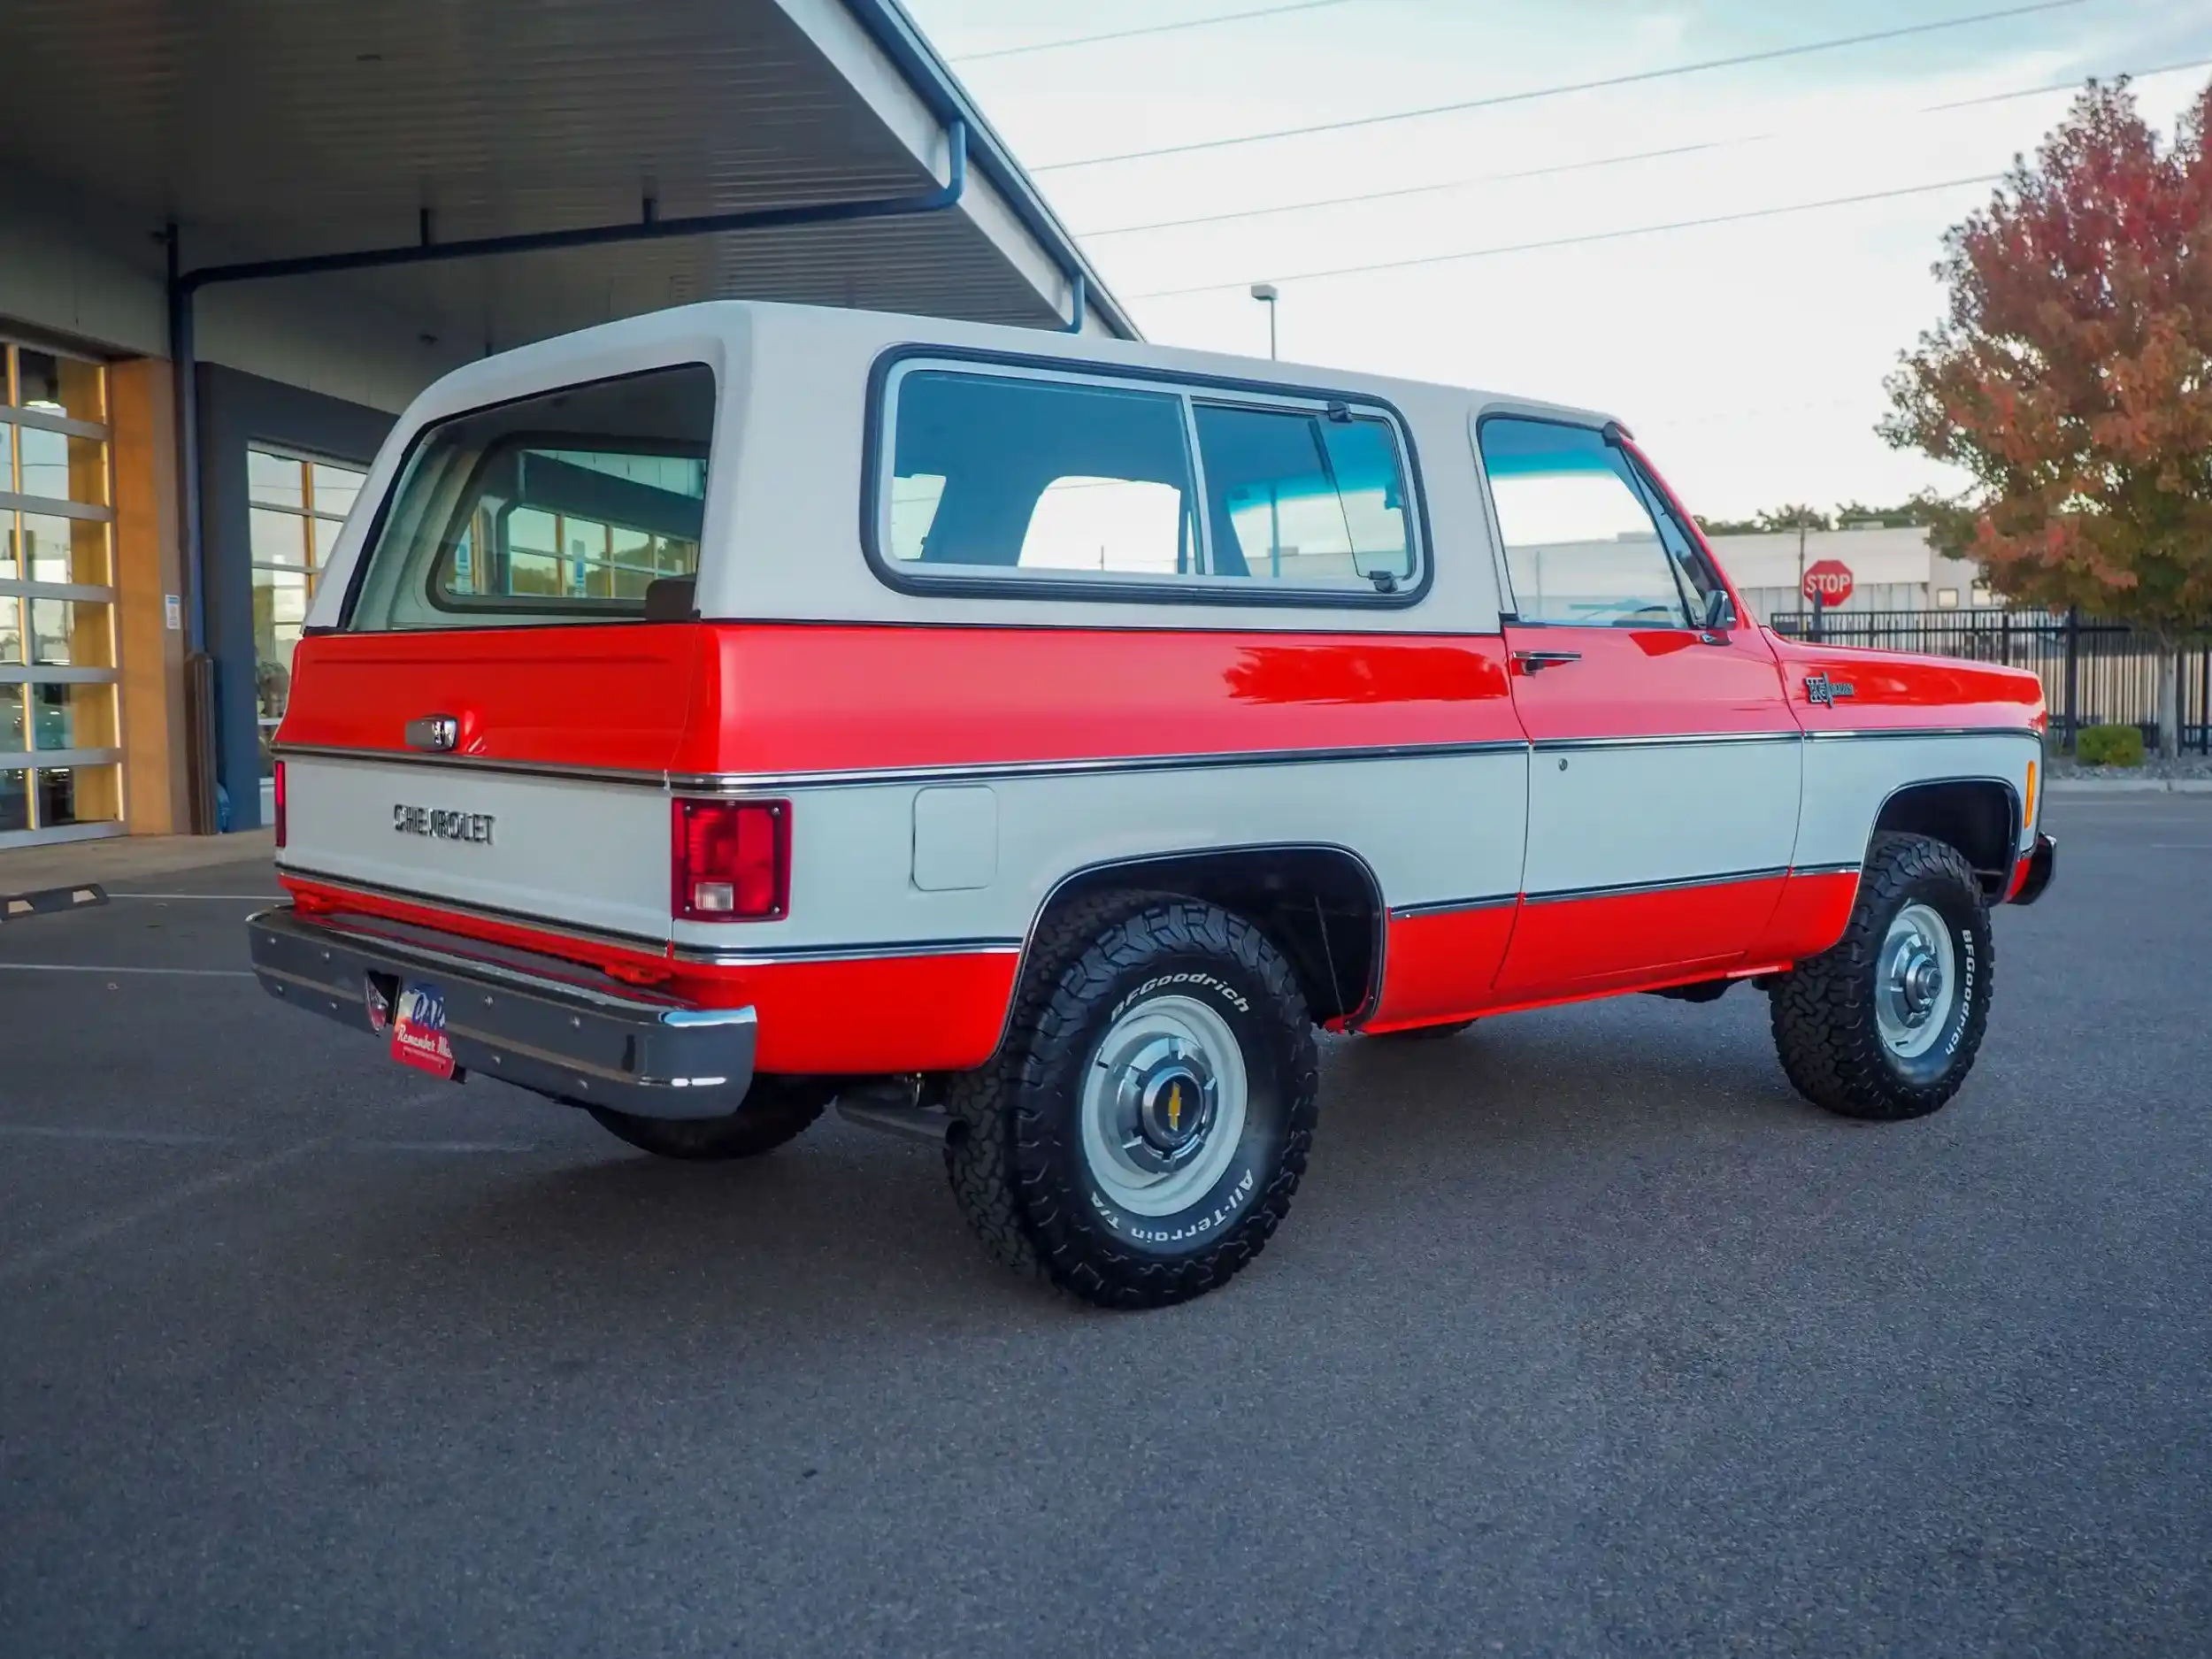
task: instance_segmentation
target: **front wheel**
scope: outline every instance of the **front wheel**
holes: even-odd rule
[[[1137,895],[1087,902],[1042,929],[1005,1046],[989,1065],[953,1082],[948,1172],[972,1225],[997,1257],[1099,1306],[1141,1309],[1182,1301],[1222,1285],[1257,1255],[1286,1213],[1303,1171],[1317,1112],[1317,1064],[1309,1012],[1289,962],[1251,922],[1200,901]]]
[[[623,1141],[656,1156],[687,1161],[721,1161],[764,1155],[796,1137],[818,1118],[835,1093],[833,1080],[804,1077],[756,1076],[738,1110],[722,1117],[696,1119],[664,1119],[636,1116],[598,1106],[587,1107],[595,1120]]]
[[[1884,833],[1872,841],[1849,924],[1835,947],[1781,976],[1771,988],[1771,1025],[1778,1055],[1792,1084],[1812,1102],[1842,1115],[1863,1119],[1899,1120],[1932,1114],[1950,1101],[1970,1069],[1985,1033],[1993,987],[1993,941],[1983,891],[1972,868],[1955,849],[1926,837]]]

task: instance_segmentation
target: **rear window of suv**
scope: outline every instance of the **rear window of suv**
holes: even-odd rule
[[[416,440],[380,521],[345,626],[367,632],[645,618],[650,594],[654,615],[687,613],[699,557],[715,399],[712,371],[690,364],[564,389],[471,412],[430,426]]]

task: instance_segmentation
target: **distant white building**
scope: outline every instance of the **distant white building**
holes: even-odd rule
[[[1849,611],[1962,609],[1997,603],[1972,562],[1946,557],[1932,549],[1925,528],[1858,528],[1806,532],[1801,540],[1796,531],[1709,537],[1716,554],[1746,603],[1763,619],[1809,609],[1800,585],[1803,570],[1826,559],[1839,561],[1852,572],[1855,588],[1840,609]]]

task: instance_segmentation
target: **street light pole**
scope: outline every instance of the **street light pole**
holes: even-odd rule
[[[1277,306],[1279,296],[1279,291],[1275,285],[1263,282],[1253,285],[1250,290],[1251,297],[1267,306],[1268,318],[1270,356],[1271,361],[1278,358],[1277,339]]]
[[[1270,578],[1279,579],[1282,553],[1281,546],[1279,481],[1270,480]],[[1270,361],[1278,360],[1277,325],[1279,290],[1273,284],[1262,282],[1252,285],[1251,296],[1266,306],[1269,322]]]

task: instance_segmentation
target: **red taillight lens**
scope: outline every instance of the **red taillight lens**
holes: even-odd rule
[[[677,800],[673,803],[673,915],[679,919],[710,922],[781,919],[787,912],[789,871],[789,807],[787,802]]]
[[[287,791],[285,762],[280,759],[274,761],[273,776],[273,836],[275,848],[281,849],[287,845]]]

